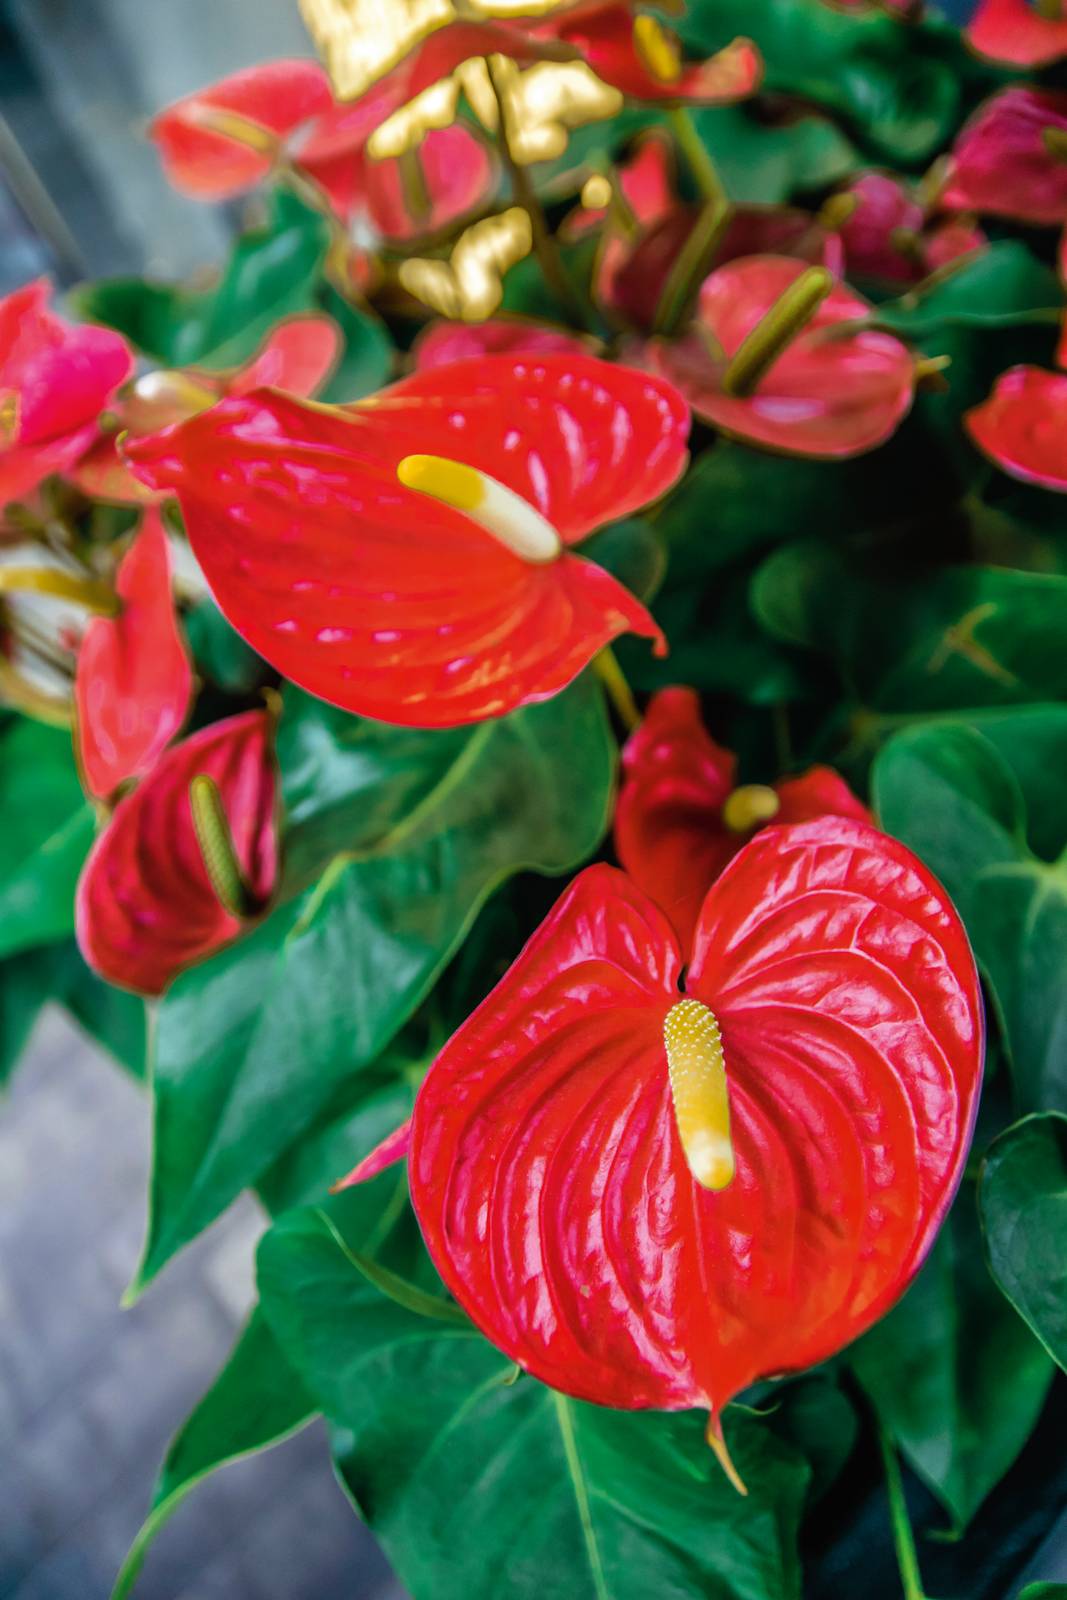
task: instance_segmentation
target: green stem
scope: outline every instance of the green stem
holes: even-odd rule
[[[833,287],[834,278],[826,268],[813,266],[804,271],[785,291],[747,335],[730,360],[723,376],[722,387],[727,394],[737,397],[751,395],[760,380],[793,340],[811,320]]]
[[[229,914],[243,920],[255,914],[255,901],[242,872],[217,784],[209,775],[201,773],[192,778],[189,788],[189,796],[196,837],[207,874],[218,901]]]
[[[629,734],[640,725],[641,715],[630,687],[611,647],[607,645],[594,659],[594,668],[620,721]]]
[[[667,336],[673,334],[683,322],[700,286],[708,272],[729,221],[730,208],[728,203],[709,202],[702,210],[669,272],[655,312],[652,332]]]
[[[689,111],[686,107],[676,107],[667,111],[667,117],[677,143],[682,151],[703,198],[709,203],[726,208],[730,206],[729,198],[711,156],[700,137]]]
[[[926,1600],[913,1534],[906,1504],[900,1467],[895,1447],[886,1429],[879,1422],[878,1434],[886,1482],[890,1519],[904,1600]]]
[[[94,612],[109,616],[117,616],[122,606],[114,592],[104,583],[48,567],[10,567],[0,568],[0,593],[20,594],[33,593],[74,602]]]
[[[497,136],[500,152],[508,174],[514,200],[529,215],[534,251],[548,286],[577,326],[593,330],[593,322],[566,270],[555,240],[548,227],[542,207],[526,170],[514,159],[508,137],[505,101],[492,60],[487,58],[486,65],[497,106],[498,121]]]

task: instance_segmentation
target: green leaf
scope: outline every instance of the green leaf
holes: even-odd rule
[[[661,585],[666,567],[666,553],[663,540],[656,526],[645,519],[634,517],[605,526],[583,543],[580,554],[611,573],[623,586],[646,602],[653,597]]]
[[[74,892],[81,866],[94,837],[95,825],[92,809],[85,801],[75,767],[69,733],[23,718],[14,718],[0,725],[0,812],[5,822],[0,838],[0,958],[67,937],[74,928]]]
[[[283,1217],[261,1243],[258,1260],[262,1305],[283,1348],[339,1431],[340,1470],[358,1508],[381,1540],[403,1583],[417,1600],[572,1600],[578,1594],[607,1599],[795,1600],[801,1586],[795,1539],[807,1474],[804,1463],[755,1418],[727,1413],[728,1445],[751,1493],[740,1502],[704,1443],[702,1416],[622,1413],[571,1401],[526,1377],[473,1330],[434,1324],[383,1299],[351,1266],[320,1212],[297,1212]]]
[[[451,731],[425,732],[358,719],[290,690],[277,741],[286,814],[283,902],[247,938],[176,980],[159,1008],[154,1069],[155,1129],[149,1234],[136,1287],[142,1286],[313,1123],[342,1083],[366,1069],[424,998],[494,887],[524,867],[555,875],[588,858],[604,835],[612,789],[615,753],[598,686],[588,674],[561,696],[501,719]]]
[[[52,952],[47,949],[29,951],[0,962],[0,1086],[4,1085],[11,1076],[28,1041],[40,1011],[51,995],[53,968]]]
[[[951,264],[911,292],[878,308],[877,322],[906,338],[923,339],[949,325],[999,327],[1033,319],[1058,323],[1062,308],[1062,290],[1055,272],[1035,258],[1022,242],[1002,239]]]
[[[956,567],[904,573],[864,564],[814,541],[789,545],[771,555],[755,575],[752,596],[756,616],[775,637],[831,657],[848,688],[871,710],[920,712],[1015,704],[1067,696],[1067,655],[1061,645],[1067,626],[1067,578],[988,567]]]
[[[1067,870],[1033,855],[1027,841],[1029,809],[1045,839],[1050,838],[1048,812],[1058,811],[1062,849],[1064,822],[1058,794],[1060,766],[1039,764],[1035,757],[1067,751],[1067,707],[1034,707],[1018,714],[1032,743],[1029,762],[1013,771],[996,746],[1019,750],[1027,738],[1008,731],[1015,718],[1004,712],[969,725],[938,722],[899,733],[879,756],[874,769],[874,800],[883,825],[917,852],[944,883],[962,913],[979,964],[990,983],[1006,1036],[1019,1109],[1028,1111],[1067,1104],[1067,1059],[1062,1043],[1067,1034]]]
[[[785,1384],[768,1385],[768,1393],[759,1406],[767,1405],[768,1425],[776,1435],[789,1443],[808,1461],[812,1474],[809,1496],[811,1504],[819,1503],[838,1480],[853,1451],[859,1437],[859,1421],[854,1404],[828,1373],[818,1371]]]
[[[1049,1581],[1039,1581],[1028,1585],[1019,1593],[1018,1600],[1067,1600],[1067,1584]]]
[[[315,1416],[315,1405],[282,1354],[266,1320],[257,1308],[241,1333],[223,1369],[170,1444],[154,1491],[151,1509],[124,1562],[112,1592],[111,1600],[125,1600],[133,1589],[152,1541],[189,1493],[218,1468],[267,1448],[291,1436]]]
[[[339,325],[344,337],[344,350],[340,363],[319,398],[322,402],[342,404],[358,400],[382,387],[389,380],[395,351],[387,330],[381,321],[349,304],[328,285],[320,295],[320,307],[330,314]]]
[[[248,359],[273,325],[284,316],[312,309],[329,238],[328,222],[282,189],[272,192],[268,223],[243,235],[235,245],[217,286],[201,291],[165,287],[135,279],[105,280],[78,291],[72,300],[81,317],[116,328],[148,356],[168,366],[180,367],[194,363],[210,367],[227,367]]]
[[[979,1204],[990,1268],[997,1283],[1055,1361],[1067,1370],[1067,1117],[1059,1112],[1025,1117],[996,1139],[987,1152],[980,1171]]]
[[[1037,1422],[1054,1369],[1043,1349],[996,1288],[983,1261],[974,1196],[968,1184],[960,1195],[923,1269],[900,1303],[852,1348],[851,1363],[883,1422],[914,1471],[926,1483],[950,1515],[955,1533],[963,1532],[986,1497],[1012,1465]]]
[[[761,121],[743,106],[697,108],[691,113],[701,139],[708,149],[728,195],[735,203],[774,205],[788,201],[800,192],[824,188],[842,180],[862,163],[857,151],[839,128],[825,117],[807,114],[777,125]]]
[[[111,988],[89,970],[72,940],[27,951],[0,963],[0,1085],[11,1074],[28,1039],[40,1010],[51,999],[65,1006],[72,1017],[138,1079],[144,1076],[146,1028],[144,1003],[140,998]]]

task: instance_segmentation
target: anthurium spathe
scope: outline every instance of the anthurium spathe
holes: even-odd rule
[[[1001,375],[988,399],[965,415],[965,424],[973,440],[986,455],[1012,477],[1060,492],[1067,492],[1067,374],[1021,365]]]
[[[651,699],[642,720],[623,748],[623,779],[614,819],[615,849],[630,878],[665,910],[684,948],[691,940],[707,890],[725,866],[761,826],[797,823],[830,814],[870,822],[870,813],[833,769],[819,765],[773,785],[736,785],[736,755],[715,742],[704,727],[697,693],[681,686],[661,691]]]
[[[984,102],[962,129],[954,145],[948,182],[940,195],[940,204],[947,209],[978,212],[1030,223],[1054,225],[1067,221],[1067,162],[1062,155],[1067,143],[1067,92],[1012,85]]]
[[[107,329],[69,325],[48,308],[52,289],[46,280],[37,280],[0,300],[0,506],[28,495],[46,476],[68,470],[93,442],[99,432],[99,417],[133,368],[132,354],[123,337]]]
[[[534,354],[587,353],[587,342],[561,328],[516,318],[500,317],[476,324],[443,320],[433,323],[420,334],[412,347],[416,370],[421,371],[488,354]]]
[[[164,434],[128,447],[136,472],[150,487],[177,493],[192,546],[222,611],[248,643],[295,683],[337,706],[390,722],[437,728],[475,721],[557,693],[611,640],[628,629],[663,643],[648,611],[609,574],[570,549],[589,534],[658,498],[674,483],[687,459],[688,408],[670,385],[632,370],[580,355],[487,356],[419,373],[366,402],[343,408],[307,406],[266,391],[223,403]]]
[[[778,255],[758,255],[729,262],[712,273],[701,287],[694,325],[682,339],[651,342],[648,355],[656,370],[676,384],[700,418],[744,441],[788,454],[841,459],[870,450],[890,437],[912,405],[916,366],[908,349],[894,336],[870,326],[871,306],[823,268]]]
[[[977,974],[962,925],[937,883],[909,851],[860,821],[832,817],[761,832],[730,863],[708,893],[690,946],[681,947],[661,910],[624,873],[600,864],[574,880],[505,977],[437,1057],[417,1096],[407,1144],[411,1195],[428,1247],[447,1286],[487,1336],[527,1371],[566,1394],[626,1409],[707,1407],[714,1442],[722,1409],[748,1383],[824,1360],[872,1323],[902,1292],[925,1255],[962,1173],[981,1074],[982,1022]]]
[[[278,172],[289,171],[314,186],[340,220],[352,228],[359,243],[409,238],[436,230],[468,212],[488,195],[494,167],[483,144],[464,126],[433,130],[421,148],[421,194],[416,205],[396,160],[372,161],[366,151],[368,140],[388,112],[384,88],[353,105],[335,102],[325,72],[316,62],[283,59],[243,71],[175,103],[153,120],[150,129],[172,184],[195,199],[222,200],[244,192]]]
[[[331,317],[317,312],[283,318],[268,334],[250,359],[236,368],[213,370],[195,368],[148,371],[124,390],[111,407],[118,427],[101,435],[70,473],[72,480],[90,497],[126,504],[138,504],[160,498],[132,475],[118,446],[120,434],[127,438],[159,432],[209,407],[225,395],[241,395],[266,385],[303,397],[313,396],[334,370],[342,349],[340,329]]]
[[[976,52],[996,62],[1025,68],[1050,65],[1067,54],[1067,17],[1031,0],[980,0],[965,30],[965,38]]]
[[[859,174],[840,193],[854,205],[838,226],[844,252],[846,273],[851,277],[895,285],[917,282],[929,273],[982,246],[984,235],[971,219],[951,217],[931,219],[911,187],[890,173],[872,171]]]
[[[116,582],[117,615],[93,617],[86,629],[78,654],[74,685],[77,754],[85,788],[94,797],[105,799],[124,781],[147,772],[178,732],[186,716],[193,688],[192,672],[176,616],[171,587],[171,562],[167,538],[158,510],[149,508],[127,553],[119,565]]]
[[[166,750],[142,782],[119,803],[87,859],[77,890],[76,927],[79,948],[91,968],[116,986],[149,995],[159,994],[179,971],[223,946],[239,933],[244,921],[231,896],[220,897],[220,876],[227,868],[241,878],[237,889],[247,902],[239,909],[251,914],[265,903],[273,888],[276,870],[275,779],[271,746],[272,719],[267,711],[249,711],[211,725]],[[197,824],[191,792],[195,779],[212,779],[219,809],[212,839]],[[213,856],[214,870],[209,874],[207,858]]]
[[[609,3],[576,6],[554,15],[538,31],[575,47],[597,76],[633,100],[711,105],[734,102],[754,93],[762,77],[762,60],[754,45],[748,39],[738,39],[702,62],[685,62],[676,38],[651,13],[636,13],[629,4]]]

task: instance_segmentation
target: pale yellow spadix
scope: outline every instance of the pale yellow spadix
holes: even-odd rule
[[[632,36],[635,49],[641,61],[657,80],[666,83],[674,83],[681,75],[681,56],[677,43],[655,18],[647,14],[642,14],[633,19]]]
[[[448,458],[417,454],[404,457],[396,467],[397,478],[404,486],[434,498],[465,513],[517,556],[533,564],[545,564],[557,559],[562,549],[560,538],[552,524],[528,501],[484,472]]]
[[[743,833],[772,820],[780,809],[780,800],[774,789],[767,786],[755,784],[741,786],[731,792],[722,808],[722,821],[731,832]]]
[[[664,1039],[675,1116],[683,1151],[694,1179],[706,1189],[722,1190],[734,1177],[734,1156],[730,1133],[729,1098],[719,1026],[714,1014],[697,1000],[685,999],[672,1006],[664,1021]]]

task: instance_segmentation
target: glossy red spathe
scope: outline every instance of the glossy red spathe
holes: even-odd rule
[[[498,356],[420,372],[369,400],[347,408],[306,406],[265,391],[241,400],[228,400],[165,434],[129,447],[136,472],[150,487],[178,494],[191,544],[223,613],[253,647],[293,682],[338,706],[394,723],[431,727],[473,722],[558,693],[611,640],[629,629],[663,644],[648,611],[610,575],[570,549],[601,526],[658,499],[680,475],[687,458],[688,409],[670,386],[637,372],[580,355]],[[476,469],[531,508],[559,541],[556,556],[537,563],[520,555],[465,512],[400,482],[397,467],[411,456],[433,456]]]
[[[105,328],[69,325],[50,310],[51,287],[46,280],[37,280],[0,300],[0,505],[25,497],[48,475],[68,471],[99,435],[99,417],[133,368],[133,356],[123,337]]]
[[[869,326],[873,308],[861,297],[842,284],[835,284],[810,320],[760,378],[751,394],[740,396],[726,392],[722,382],[729,362],[744,340],[806,268],[803,262],[773,254],[733,260],[711,274],[701,288],[694,328],[680,340],[652,342],[647,349],[653,368],[676,384],[699,417],[735,437],[782,453],[831,459],[847,458],[874,448],[890,437],[911,407],[914,389],[914,361],[909,351],[896,337]]]
[[[208,878],[195,833],[189,795],[191,780],[201,772],[216,780],[239,864],[253,894],[264,902],[272,891],[276,873],[275,779],[271,747],[271,718],[266,711],[250,711],[208,726],[167,750],[135,790],[120,801],[89,855],[77,888],[76,933],[81,952],[92,969],[111,983],[146,995],[159,995],[182,969],[221,948],[240,932],[242,923],[221,906]]]
[[[193,689],[192,672],[177,620],[171,589],[171,562],[166,534],[158,510],[147,509],[134,540],[119,566],[115,588],[122,608],[116,617],[96,617],[88,624],[78,653],[74,686],[77,755],[84,785],[92,796],[106,800],[122,782],[146,773],[180,729],[187,713]]]
[[[404,240],[437,230],[466,214],[488,196],[495,170],[486,147],[464,124],[429,132],[421,147],[420,158],[428,206],[424,214],[412,212],[396,160],[372,162],[365,149],[370,136],[395,107],[392,89],[382,83],[354,103],[335,102],[323,67],[305,60],[282,60],[247,69],[175,103],[154,119],[149,131],[159,148],[169,180],[182,192],[199,199],[222,200],[243,193],[288,166],[316,187],[339,218],[354,229],[361,243],[378,238]]]
[[[724,820],[724,808],[736,787],[736,756],[712,740],[703,723],[698,693],[686,687],[661,690],[650,701],[640,725],[630,737],[622,753],[623,778],[614,816],[615,851],[632,880],[665,910],[684,949],[690,943],[706,893],[720,872],[747,842],[759,823],[741,830]],[[829,814],[870,822],[870,813],[832,768],[817,766],[773,785],[778,808],[773,820],[774,825],[807,821]]]
[[[516,318],[501,317],[478,323],[440,321],[433,323],[418,336],[412,350],[416,371],[422,371],[489,354],[587,354],[587,341],[561,328]]]
[[[1023,68],[1047,66],[1067,55],[1067,18],[1043,15],[1039,7],[1030,0],[980,0],[964,31],[966,39],[976,52],[996,62]]]
[[[727,867],[707,895],[691,949],[681,949],[663,912],[620,871],[595,865],[576,878],[499,985],[439,1054],[418,1094],[410,1131],[408,1181],[430,1254],[450,1291],[491,1340],[530,1373],[564,1393],[624,1409],[705,1407],[715,1416],[748,1383],[824,1361],[875,1321],[905,1289],[930,1245],[962,1174],[981,1074],[982,1020],[977,974],[961,923],[934,880],[906,849],[859,821],[824,819],[760,832]],[[673,1107],[662,1031],[687,959],[686,993],[711,1009],[722,1028],[736,1176],[716,1194],[695,1183],[684,1156]]]
[[[120,433],[128,439],[158,432],[204,410],[226,395],[243,395],[258,387],[269,386],[303,397],[313,396],[334,371],[342,351],[342,335],[336,322],[325,313],[296,314],[277,323],[248,361],[234,368],[210,370],[196,367],[148,372],[116,398],[113,408],[119,426],[98,439],[69,475],[89,497],[122,504],[145,504],[162,498],[132,475],[118,444]]]
[[[940,196],[940,205],[950,210],[984,213],[1029,223],[1053,225],[1067,221],[1067,162],[1048,148],[1045,135],[1050,132],[1062,139],[1067,135],[1067,92],[1012,85],[983,103],[965,125],[954,144],[949,178]]]
[[[535,31],[575,47],[597,76],[631,99],[648,102],[673,102],[707,105],[731,103],[754,94],[762,78],[762,60],[755,46],[748,39],[737,39],[702,62],[684,62],[674,40],[649,16],[636,17],[631,5],[610,2],[604,4],[582,5],[560,11]],[[641,46],[641,28],[648,28],[652,35],[651,46]]]
[[[1067,492],[1067,374],[1029,366],[1017,366],[999,377],[989,398],[965,415],[966,428],[979,448],[1010,476],[1060,492]]]

